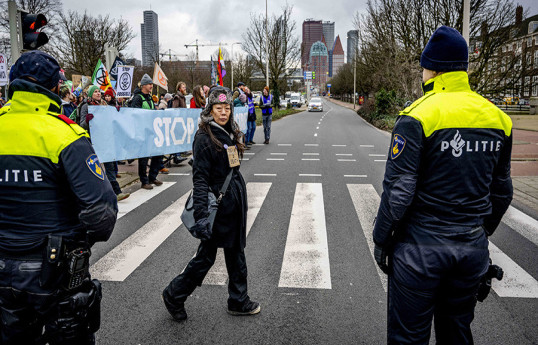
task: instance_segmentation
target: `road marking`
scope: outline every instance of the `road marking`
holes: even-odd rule
[[[331,289],[331,282],[330,267],[322,187],[322,183],[298,183],[296,188],[290,220],[279,283],[278,287]]]
[[[339,159],[336,161],[343,162],[356,162],[356,159]]]
[[[262,174],[264,173],[256,174],[256,173],[252,175],[257,176],[262,176],[271,177],[275,177],[278,175],[276,174]]]
[[[105,281],[123,281],[167,239],[182,223],[180,216],[190,191],[181,197],[117,246],[100,259],[90,267],[90,271],[93,278]]]
[[[380,205],[380,198],[374,187],[370,184],[347,184],[348,189],[360,223],[360,225],[365,236],[376,269],[380,278],[384,290],[387,291],[387,277],[379,268],[375,262],[374,253],[373,230],[373,222],[377,214],[379,203]]]
[[[347,145],[335,144],[331,145],[334,147],[347,147]]]
[[[366,175],[344,175],[344,177],[352,177],[361,178],[365,178],[368,176]]]
[[[537,298],[538,298],[538,282],[528,273],[504,253],[490,241],[489,244],[490,257],[493,263],[503,268],[504,274],[503,280],[499,281],[495,280],[492,284],[492,287],[497,295],[501,297]]]
[[[299,174],[300,177],[320,177],[323,175],[319,174]]]
[[[246,152],[242,154],[245,155],[255,155],[255,153],[251,152],[253,153],[249,152]]]
[[[352,156],[352,154],[336,154],[336,156]]]
[[[292,146],[292,144],[278,144],[278,146]]]
[[[319,130],[319,126],[317,126],[316,129]]]
[[[263,146],[266,144],[253,144],[253,146]]]
[[[383,154],[369,154],[370,157],[384,157],[387,155]]]
[[[268,158],[265,160],[270,161],[283,161],[286,159],[282,158]]]
[[[376,162],[381,162],[386,163],[386,160],[373,160]]]
[[[317,147],[320,145],[318,144],[304,144],[304,146],[313,147]]]
[[[190,173],[169,173],[167,174],[164,175],[173,176],[190,176]]]
[[[249,161],[249,158],[242,158],[241,161]]]
[[[509,226],[509,227],[513,229],[533,243],[538,246],[538,221],[524,213],[513,207],[510,205],[507,211],[502,218],[502,222]]]
[[[167,189],[177,182],[163,182],[163,185],[155,187],[151,190],[140,189],[132,193],[129,198],[122,200],[118,205],[118,212],[117,219],[121,218],[125,215],[141,205]]]
[[[303,153],[303,155],[308,156],[319,156],[319,153]]]
[[[246,227],[246,235],[248,235],[256,218],[271,187],[272,183],[261,183],[249,182],[247,185],[248,207]],[[215,262],[204,280],[204,284],[209,285],[226,285],[228,277],[223,250],[219,248]]]
[[[360,145],[360,147],[374,148],[373,147],[375,146],[373,145]]]
[[[287,153],[270,153],[270,155],[287,155]]]
[[[305,161],[318,161],[321,159],[317,158],[303,158],[300,160]]]

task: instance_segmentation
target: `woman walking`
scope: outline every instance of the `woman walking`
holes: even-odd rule
[[[228,313],[235,315],[251,315],[259,313],[261,309],[259,303],[250,300],[247,291],[247,269],[244,251],[246,240],[247,195],[245,182],[237,166],[228,158],[242,156],[245,147],[241,142],[241,132],[233,117],[232,95],[228,88],[215,87],[210,90],[207,106],[200,115],[201,121],[193,143],[193,187],[194,217],[197,223],[191,230],[202,239],[195,256],[180,275],[173,279],[163,292],[162,297],[168,311],[177,322],[188,319],[184,304],[187,298],[203,280],[215,261],[217,248],[224,248],[225,261],[229,277],[228,290]],[[230,170],[232,170],[231,181],[218,209],[212,229],[208,219],[208,192],[219,193]]]

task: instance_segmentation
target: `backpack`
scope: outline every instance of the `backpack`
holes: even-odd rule
[[[86,99],[85,101],[81,102],[69,116],[69,120],[70,119],[78,124],[80,124],[80,110],[82,106],[83,105],[87,103]]]

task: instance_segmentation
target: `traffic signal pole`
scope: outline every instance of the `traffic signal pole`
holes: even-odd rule
[[[10,0],[8,3],[8,13],[10,33],[11,53],[11,61],[12,65],[20,56],[21,54],[21,45],[19,41],[19,35],[18,28],[21,28],[20,17],[18,14],[17,4],[14,0]]]

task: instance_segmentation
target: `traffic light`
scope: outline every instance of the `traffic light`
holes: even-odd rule
[[[315,79],[315,73],[313,70],[312,75],[312,79]]]
[[[49,42],[48,36],[45,33],[37,31],[48,23],[46,17],[42,14],[32,14],[21,11],[21,19],[22,33],[23,49],[28,50],[35,50]]]

